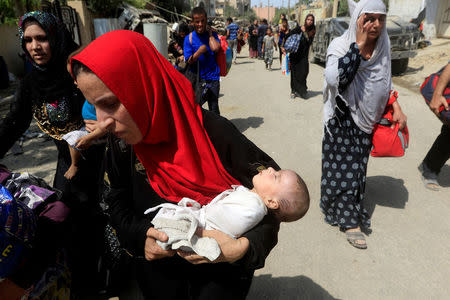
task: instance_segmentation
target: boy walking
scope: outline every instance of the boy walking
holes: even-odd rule
[[[263,40],[262,50],[264,54],[264,59],[266,67],[266,69],[271,70],[272,70],[271,65],[272,67],[274,49],[277,50],[277,47],[273,33],[271,28],[267,28],[266,34]]]
[[[233,23],[233,19],[230,17],[228,18],[227,19],[227,38],[229,47],[232,49],[233,61],[236,64],[237,55],[238,39],[239,26],[237,24]]]
[[[214,112],[220,116],[218,101],[220,86],[220,69],[216,61],[215,54],[220,50],[220,42],[217,33],[212,31],[211,27],[207,26],[207,14],[203,7],[195,7],[192,12],[192,23],[194,27],[194,31],[186,36],[184,42],[184,52],[185,60],[190,66],[191,71],[196,74],[199,72],[199,84],[201,88],[201,94],[196,96],[201,107],[207,101],[209,110]]]

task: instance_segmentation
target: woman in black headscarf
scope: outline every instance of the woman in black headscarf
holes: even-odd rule
[[[259,20],[255,19],[252,25],[249,26],[249,39],[248,37],[249,45],[249,57],[252,58],[257,58],[258,56],[258,36],[257,32],[258,28],[258,21]]]
[[[95,282],[90,277],[95,274],[96,264],[95,252],[97,240],[94,236],[97,220],[99,192],[98,188],[101,181],[100,170],[101,164],[104,154],[104,146],[93,146],[83,152],[83,157],[78,166],[78,172],[71,180],[67,180],[64,175],[71,163],[68,145],[61,137],[68,132],[81,128],[83,124],[83,119],[81,113],[85,98],[75,85],[66,68],[66,64],[69,54],[78,48],[64,24],[51,14],[45,12],[36,11],[25,14],[19,21],[19,34],[22,48],[33,66],[32,71],[23,78],[17,90],[15,99],[11,105],[10,111],[0,125],[0,159],[29,126],[33,116],[42,131],[52,137],[58,151],[57,166],[53,186],[63,192],[63,199],[66,205],[70,208],[71,214],[70,218],[72,231],[67,233],[68,240],[72,243],[67,248],[71,250],[71,257],[73,268],[73,284],[89,288],[89,283]],[[55,237],[56,240],[64,237]],[[78,280],[84,278],[83,282]]]
[[[309,49],[313,41],[315,33],[315,18],[313,14],[308,14],[305,19],[304,26],[298,26],[289,32],[286,36],[285,41],[291,34],[303,34],[297,52],[289,54],[289,58],[291,74],[291,98],[300,97],[306,100],[307,96],[307,78],[309,71],[309,61],[308,59]]]

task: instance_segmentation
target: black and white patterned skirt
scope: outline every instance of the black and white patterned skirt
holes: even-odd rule
[[[336,114],[334,118],[330,120],[324,130],[324,135],[322,147],[322,166],[320,207],[325,216],[325,221],[332,225],[338,225],[341,229],[355,228],[359,226],[364,227],[370,227],[370,217],[362,204],[364,197],[366,175],[368,160],[372,145],[372,135],[364,132],[355,124],[349,110],[341,100],[336,110]]]

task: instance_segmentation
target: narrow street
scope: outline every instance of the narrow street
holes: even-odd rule
[[[405,156],[400,158],[371,158],[368,166],[365,206],[372,216],[372,233],[367,237],[368,250],[357,250],[346,241],[344,233],[324,223],[319,207],[321,163],[323,66],[310,64],[309,87],[309,99],[290,99],[289,77],[282,75],[277,58],[274,59],[274,71],[266,71],[262,61],[248,58],[248,49],[244,48],[237,64],[233,65],[229,75],[222,80],[219,104],[222,115],[231,120],[241,132],[276,160],[282,168],[288,168],[297,171],[307,183],[311,197],[311,206],[307,215],[296,223],[282,224],[278,244],[268,257],[265,268],[257,271],[248,299],[446,299],[450,293],[450,196],[450,164],[445,165],[440,176],[441,191],[433,192],[424,188],[417,168],[440,130],[440,122],[427,108],[418,90],[410,90],[397,86],[400,104],[407,115],[410,134],[410,146]],[[24,154],[17,156],[9,154],[1,162],[16,171],[28,171],[51,182],[55,171],[56,150],[53,142],[40,138],[32,138],[24,142]],[[40,132],[34,126],[31,131]]]
[[[367,177],[365,208],[372,214],[372,232],[367,239],[368,250],[354,249],[345,239],[344,233],[324,223],[319,207],[321,164],[323,66],[310,64],[310,73],[308,81],[310,99],[290,99],[289,77],[282,75],[281,70],[265,71],[263,61],[246,58],[238,58],[238,64],[232,66],[230,73],[221,83],[220,107],[222,115],[228,118],[251,140],[275,159],[282,168],[289,168],[299,172],[308,185],[311,197],[311,206],[307,215],[298,222],[282,224],[278,244],[267,259],[265,268],[257,272],[248,299],[444,299],[450,295],[448,280],[450,276],[450,220],[450,199],[448,193],[450,186],[450,164],[444,166],[440,178],[440,184],[445,187],[439,193],[424,189],[417,167],[440,131],[441,123],[429,110],[419,92],[395,86],[400,95],[399,101],[408,118],[408,125],[410,132],[410,146],[405,156],[400,158],[370,158]],[[274,68],[279,68],[279,61],[274,61]],[[243,49],[242,56],[247,56],[247,49]]]

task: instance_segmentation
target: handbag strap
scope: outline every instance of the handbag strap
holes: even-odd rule
[[[200,83],[199,82],[199,60],[197,60],[197,69],[196,84]],[[192,31],[189,35],[190,46],[191,45],[192,47],[192,36],[193,32]]]

